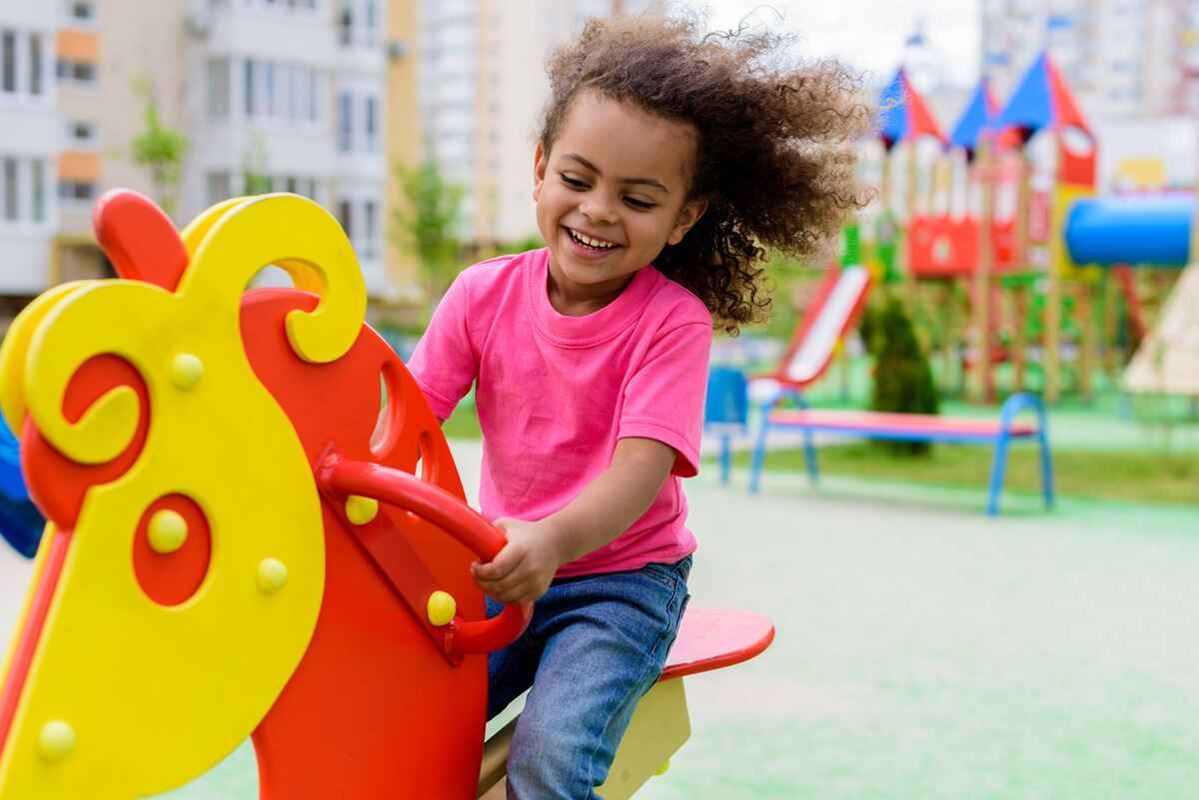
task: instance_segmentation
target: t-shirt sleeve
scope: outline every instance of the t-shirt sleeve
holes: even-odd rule
[[[477,360],[470,338],[467,322],[469,318],[469,298],[465,280],[459,275],[436,307],[428,327],[415,348],[406,366],[424,393],[435,415],[443,421],[449,417],[458,403],[468,392],[477,375]]]
[[[703,413],[712,336],[712,325],[698,322],[683,325],[668,332],[651,346],[646,357],[626,385],[623,407],[617,438],[647,438],[659,441],[673,448],[677,454],[672,473],[682,477],[692,477],[698,472]]]

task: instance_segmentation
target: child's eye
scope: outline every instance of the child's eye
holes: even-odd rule
[[[574,189],[579,189],[579,190],[587,188],[587,184],[583,181],[570,177],[562,173],[561,178],[565,184]]]
[[[632,207],[641,210],[648,210],[654,208],[656,204],[630,197],[626,197],[625,202]]]

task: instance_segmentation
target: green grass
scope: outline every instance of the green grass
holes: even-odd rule
[[[460,403],[452,415],[443,423],[442,428],[444,435],[449,439],[467,439],[476,440],[481,438],[481,432],[473,404]]]
[[[1199,500],[1199,455],[1192,453],[1170,455],[1152,451],[1091,452],[1065,450],[1053,453],[1056,492],[1073,497],[1114,501],[1195,505]],[[883,447],[865,442],[819,447],[818,460],[822,473],[927,485],[986,487],[989,477],[994,449],[986,446],[936,445],[927,457],[895,457]],[[1040,493],[1039,457],[1036,447],[1015,446],[1010,450],[1005,489]],[[804,470],[802,449],[775,450],[767,454],[766,467],[770,470]],[[749,452],[739,453],[734,456],[734,464],[749,466]]]

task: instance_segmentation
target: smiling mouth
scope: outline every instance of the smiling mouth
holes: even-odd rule
[[[621,246],[615,243],[582,234],[564,225],[564,229],[571,240],[578,245],[596,253],[601,253],[611,251],[616,249]]]

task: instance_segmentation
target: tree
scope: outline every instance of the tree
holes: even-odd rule
[[[430,298],[440,297],[460,270],[460,256],[462,244],[457,232],[458,219],[464,193],[463,187],[446,181],[434,160],[428,160],[414,168],[397,165],[394,170],[401,197],[393,210],[388,233],[390,239],[398,248],[415,256],[419,261],[426,292]]]
[[[181,175],[182,163],[188,147],[188,141],[182,133],[163,124],[159,116],[158,107],[147,87],[142,90],[145,100],[145,129],[132,142],[135,163],[148,167],[157,202],[169,216],[176,208],[176,192]]]
[[[875,356],[874,382],[871,406],[873,410],[887,412],[936,414],[940,408],[929,362],[917,340],[911,320],[899,298],[888,296],[882,311],[873,313],[861,328],[870,350]],[[887,447],[893,452],[912,455],[929,453],[930,445],[926,442],[890,442]]]

